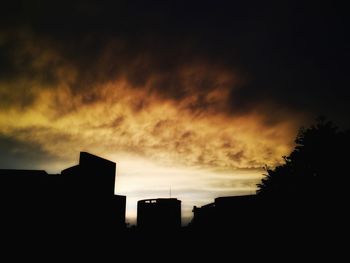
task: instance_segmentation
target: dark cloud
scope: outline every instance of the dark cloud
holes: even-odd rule
[[[34,63],[40,54],[34,50],[23,53],[23,41],[2,37],[0,43],[0,72],[2,79],[17,78],[33,79],[42,83],[58,83],[61,76],[56,73],[62,63],[74,69],[76,74],[68,84],[74,94],[84,92],[83,103],[92,103],[99,100],[99,95],[90,90],[97,83],[104,83],[123,75],[135,87],[144,87],[152,79],[152,91],[166,98],[178,100],[193,94],[198,95],[195,101],[188,105],[189,110],[217,108],[216,104],[205,99],[205,94],[216,86],[217,77],[208,75],[211,67],[240,77],[240,82],[226,83],[231,91],[226,101],[232,114],[241,114],[262,109],[267,111],[267,118],[275,122],[286,117],[285,112],[304,112],[311,115],[326,114],[347,124],[345,113],[348,109],[349,83],[346,70],[349,56],[348,16],[344,7],[336,1],[308,3],[293,1],[108,1],[77,1],[73,3],[64,1],[21,1],[7,4],[2,8],[1,25],[2,32],[31,32],[30,46],[37,45],[41,50],[50,49],[56,53],[42,65]],[[202,63],[209,65],[209,70],[201,75],[200,81],[193,75],[190,90],[179,72],[183,67],[191,67]],[[24,105],[34,100],[31,93],[22,100]],[[7,98],[8,103],[15,103],[16,98]],[[18,85],[18,92],[25,90]],[[276,111],[284,113],[276,116]]]
[[[63,161],[60,157],[46,151],[38,144],[32,142],[17,140],[12,137],[0,134],[0,167],[10,169],[43,169],[43,167],[48,167],[56,162]]]
[[[238,152],[231,152],[227,153],[227,154],[229,158],[238,162],[239,162],[243,159],[241,158],[244,158],[244,153],[242,150]]]
[[[212,186],[218,187],[224,189],[228,189],[226,188],[233,189],[231,188],[241,189],[245,189],[250,190],[255,188],[256,184],[262,178],[249,178],[249,176],[245,176],[248,178],[244,178],[237,180],[223,180],[219,182],[216,182],[212,183]]]
[[[117,129],[122,125],[125,120],[125,116],[119,116],[117,117],[111,122],[104,123],[97,126],[95,127],[98,128],[108,128]]]

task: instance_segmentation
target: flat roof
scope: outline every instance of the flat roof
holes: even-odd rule
[[[151,203],[164,202],[168,202],[168,201],[170,202],[175,201],[182,202],[176,198],[153,198],[151,199],[146,199],[140,200],[137,202],[146,203]]]

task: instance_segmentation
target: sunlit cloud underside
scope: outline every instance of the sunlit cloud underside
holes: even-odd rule
[[[53,50],[36,48],[33,44],[21,48],[22,53],[35,57],[30,64],[31,71],[35,74],[22,74],[15,78],[0,79],[0,94],[3,100],[0,109],[0,135],[24,143],[33,145],[58,161],[38,162],[33,167],[56,173],[70,165],[75,164],[79,151],[87,151],[111,160],[117,162],[117,178],[116,193],[127,195],[127,216],[130,222],[134,222],[136,213],[136,201],[145,198],[169,197],[171,188],[172,196],[182,200],[184,218],[190,218],[192,206],[212,202],[216,196],[247,194],[255,192],[256,183],[261,179],[264,165],[273,166],[280,162],[282,156],[288,154],[293,145],[293,140],[299,123],[297,118],[269,122],[273,113],[269,105],[257,105],[253,110],[238,114],[230,111],[230,91],[241,80],[234,72],[200,61],[179,67],[168,75],[174,74],[175,82],[164,81],[164,75],[150,70],[143,81],[132,81],[129,74],[122,71],[102,81],[87,81],[94,78],[99,79],[100,72],[86,78],[87,86],[77,84],[81,78],[78,68],[66,60]],[[49,81],[39,72],[47,72],[53,78]],[[21,53],[13,59],[21,60]],[[169,88],[174,82],[177,86]],[[104,63],[102,58],[98,63]]]

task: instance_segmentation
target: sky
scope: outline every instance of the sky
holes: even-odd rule
[[[50,173],[56,173],[77,163],[80,151],[87,151],[117,163],[116,193],[127,195],[127,219],[132,225],[135,221],[137,200],[171,196],[182,200],[183,222],[188,222],[192,216],[192,207],[209,203],[219,196],[254,194],[258,183],[264,175],[264,166],[273,167],[283,162],[282,156],[288,155],[294,147],[294,139],[300,127],[309,125],[321,114],[345,127],[350,127],[346,113],[349,109],[349,80],[348,76],[349,42],[347,9],[336,1],[208,1],[97,1],[11,1],[3,4],[0,13],[0,168],[44,169]]]

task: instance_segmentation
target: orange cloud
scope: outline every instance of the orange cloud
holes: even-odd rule
[[[288,122],[281,122],[271,126],[264,125],[264,118],[263,114],[253,113],[245,116],[231,117],[225,113],[213,112],[198,108],[194,111],[187,107],[193,102],[188,98],[178,101],[161,99],[157,94],[148,94],[148,88],[136,89],[130,86],[126,81],[121,79],[96,88],[93,92],[99,91],[99,100],[92,103],[85,103],[87,93],[75,95],[64,86],[55,89],[42,91],[37,98],[36,103],[24,110],[19,109],[5,110],[0,113],[2,124],[1,132],[8,135],[12,134],[20,139],[38,142],[49,151],[57,154],[61,152],[60,147],[67,148],[66,144],[76,151],[81,147],[97,149],[103,153],[110,150],[132,152],[154,159],[160,159],[170,163],[174,161],[189,165],[196,165],[217,168],[257,168],[266,165],[274,165],[282,155],[287,154],[290,149],[296,124]],[[51,136],[58,136],[63,134],[69,138],[58,144],[48,140]]]
[[[118,57],[110,57],[105,54],[113,55],[109,48],[96,63],[101,67],[86,77],[82,77],[82,69],[54,49],[42,49],[30,43],[21,47],[16,59],[18,65],[23,64],[24,58],[29,56],[31,63],[23,65],[31,70],[34,74],[19,74],[17,78],[5,79],[0,80],[0,93],[8,105],[0,108],[0,134],[20,141],[33,143],[52,156],[56,156],[62,160],[67,160],[77,155],[78,151],[90,151],[116,160],[121,159],[128,163],[130,169],[136,165],[142,171],[142,162],[150,162],[155,165],[178,169],[190,179],[181,179],[174,183],[187,201],[195,199],[187,196],[182,185],[185,181],[191,187],[196,189],[196,184],[200,185],[207,201],[214,196],[208,195],[209,191],[218,194],[249,192],[254,191],[255,185],[261,177],[261,168],[265,165],[274,166],[281,160],[281,156],[288,154],[293,146],[293,139],[302,118],[295,117],[268,123],[271,106],[261,104],[249,112],[238,114],[230,112],[230,98],[232,89],[238,88],[242,80],[236,73],[223,67],[203,61],[197,61],[173,67],[168,73],[158,69],[151,70],[154,63],[149,56],[141,57],[127,63],[124,70],[120,70],[107,78],[105,70],[112,59],[118,62]],[[140,174],[136,177],[139,182],[124,180],[120,188],[123,193],[135,193],[134,197],[142,197],[137,192],[147,175]],[[147,66],[151,66],[143,77],[131,76],[131,72],[136,72],[135,67],[143,69]],[[145,160],[136,164],[124,160]],[[154,167],[144,172],[150,174],[155,171]],[[285,112],[284,116],[290,116],[296,112]],[[245,171],[250,171],[246,177],[240,177]],[[27,103],[17,104],[15,100],[22,100]],[[87,85],[74,86],[81,81]],[[127,170],[123,173],[133,178]],[[187,217],[190,210],[187,202]],[[169,169],[164,169],[167,173],[171,174]],[[170,178],[165,173],[163,178]],[[119,64],[117,70],[123,67]],[[45,72],[49,75],[45,79]],[[202,185],[201,180],[206,182]]]

